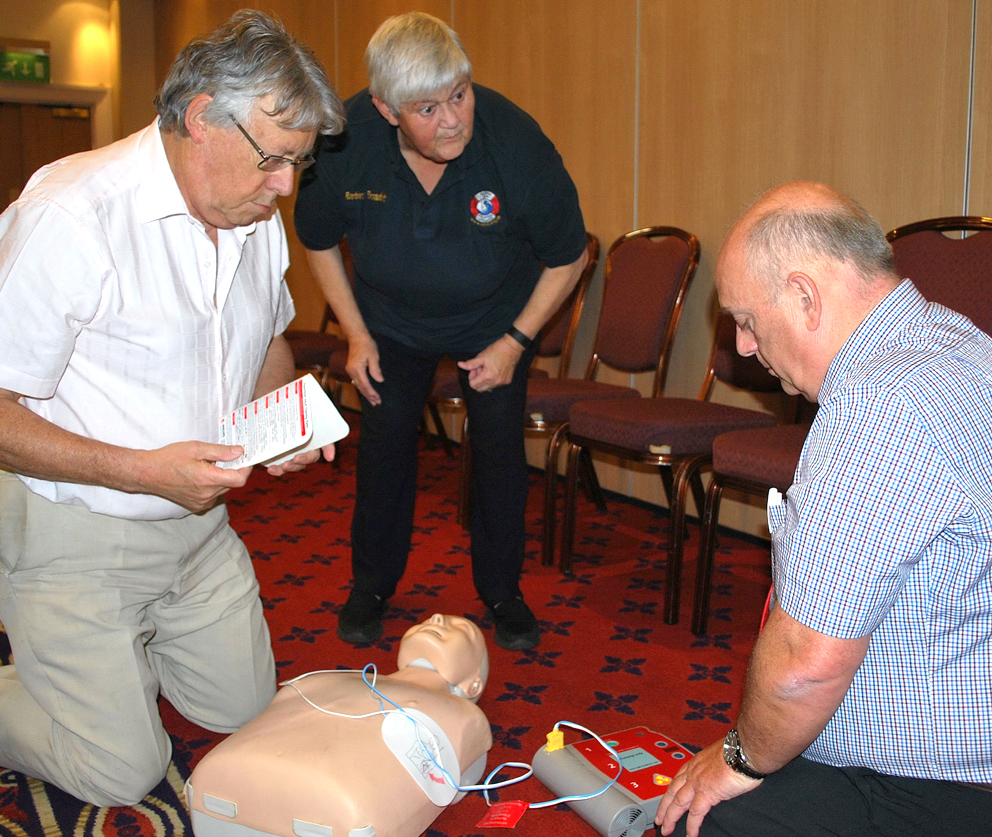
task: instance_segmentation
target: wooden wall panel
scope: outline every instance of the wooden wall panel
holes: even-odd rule
[[[640,223],[667,221],[696,232],[702,241],[703,261],[691,292],[673,358],[669,392],[690,396],[697,390],[708,351],[715,300],[712,269],[726,229],[748,202],[765,189],[789,179],[820,179],[858,198],[887,228],[930,215],[958,213],[962,200],[972,4],[923,0],[807,0],[753,0],[746,2],[660,0],[643,4],[641,112]],[[648,496],[648,485],[634,485],[637,496]]]
[[[339,29],[337,67],[338,76],[337,81],[339,92],[347,98],[368,85],[363,59],[366,46],[379,25],[389,17],[411,11],[422,11],[435,16],[451,25],[451,0],[371,0],[336,0]]]
[[[992,3],[988,0],[979,0],[976,27],[976,36],[973,123],[970,182],[970,191],[967,214],[992,216]]]

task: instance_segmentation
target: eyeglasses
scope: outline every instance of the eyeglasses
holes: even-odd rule
[[[235,125],[262,158],[257,165],[259,169],[268,172],[278,171],[290,165],[298,171],[302,171],[315,162],[313,155],[308,153],[296,159],[275,155],[271,155],[264,152],[232,114],[230,117]]]

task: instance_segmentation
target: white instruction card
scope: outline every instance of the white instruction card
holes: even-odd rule
[[[242,456],[230,462],[216,462],[218,466],[225,468],[241,468],[260,463],[267,466],[281,464],[299,454],[321,448],[346,436],[350,430],[348,425],[314,377],[308,374],[237,409],[220,420],[220,443],[226,445],[241,445],[244,449]]]

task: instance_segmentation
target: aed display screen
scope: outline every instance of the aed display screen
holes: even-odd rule
[[[659,760],[642,748],[638,747],[625,751],[619,753],[621,763],[624,769],[630,771],[636,771],[662,764]]]

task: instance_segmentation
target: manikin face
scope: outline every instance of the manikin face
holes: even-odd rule
[[[481,632],[475,624],[463,617],[436,614],[423,622],[410,628],[403,636],[398,656],[398,664],[401,669],[414,660],[420,658],[427,660],[449,684],[461,686],[471,696],[477,697],[484,683],[482,675],[483,661],[487,656],[485,642]],[[478,679],[480,683],[478,691],[473,696],[467,685]]]
[[[293,192],[295,169],[291,164],[271,173],[259,170],[260,155],[235,125],[210,125],[205,126],[199,173],[186,187],[186,197],[192,214],[208,226],[226,229],[248,225],[268,216],[272,211],[278,196],[288,196]],[[288,131],[263,111],[270,103],[264,99],[257,103],[247,124],[242,123],[253,139],[266,154],[296,159],[310,152],[316,139],[316,131]]]
[[[385,105],[379,106],[380,113],[393,125],[398,127],[401,148],[435,163],[444,164],[460,156],[471,139],[473,133],[475,101],[471,81],[464,76],[447,90],[438,92],[436,97],[401,105],[399,115],[393,115]]]

